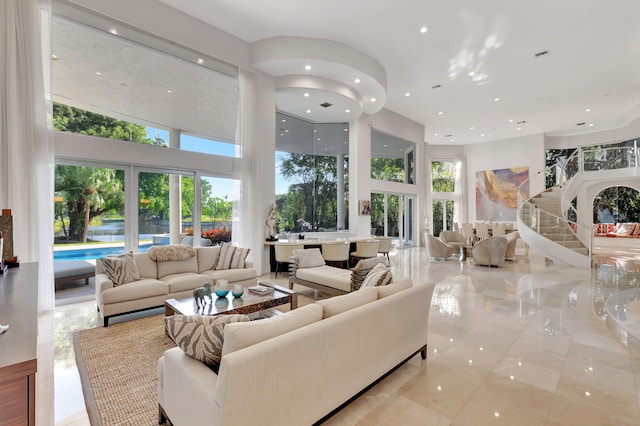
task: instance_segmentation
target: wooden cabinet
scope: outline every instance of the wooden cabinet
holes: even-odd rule
[[[24,263],[18,268],[10,269],[7,274],[0,276],[0,324],[10,324],[10,329],[0,335],[0,426],[35,425],[35,407],[37,359],[37,324],[38,319],[37,304],[37,263]]]

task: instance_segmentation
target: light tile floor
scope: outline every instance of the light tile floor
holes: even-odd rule
[[[423,248],[404,249],[392,253],[393,276],[411,276],[416,283],[436,282],[430,315],[429,354],[426,362],[416,357],[328,421],[329,425],[640,425],[640,361],[623,342],[630,341],[625,334],[624,301],[616,305],[619,328],[610,329],[605,304],[607,297],[640,287],[640,275],[623,271],[622,266],[604,254],[599,258],[610,263],[590,270],[554,265],[532,249],[526,258],[520,246],[518,259],[500,268],[479,267],[468,261],[430,262]],[[98,326],[95,303],[84,302],[65,306],[41,318],[40,359],[38,378],[38,402],[39,424],[88,425],[70,337],[74,331]]]

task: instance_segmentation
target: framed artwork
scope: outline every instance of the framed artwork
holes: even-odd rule
[[[360,200],[359,203],[359,215],[371,215],[371,204],[370,200]]]
[[[476,220],[507,221],[515,221],[517,210],[517,195],[519,186],[528,179],[529,175],[528,167],[517,167],[515,168],[501,169],[481,171],[476,172]],[[524,195],[528,196],[529,189],[528,186],[524,189]]]

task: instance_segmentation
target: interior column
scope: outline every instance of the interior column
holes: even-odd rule
[[[181,179],[181,175],[169,174],[169,206],[170,240],[170,244],[179,244],[181,241]],[[180,149],[180,139],[181,131],[178,129],[171,129],[169,136],[169,147]]]

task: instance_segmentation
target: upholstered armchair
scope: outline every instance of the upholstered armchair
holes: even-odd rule
[[[465,239],[461,233],[455,231],[447,230],[443,230],[440,234],[439,238],[445,244],[458,250],[459,247],[466,245]]]
[[[430,258],[435,259],[445,259],[455,254],[458,250],[447,245],[441,241],[441,240],[426,232],[425,233],[425,240],[427,252]]]
[[[474,261],[477,265],[492,266],[499,266],[504,263],[508,240],[504,237],[490,237],[479,241],[474,246],[472,250],[472,256]]]

